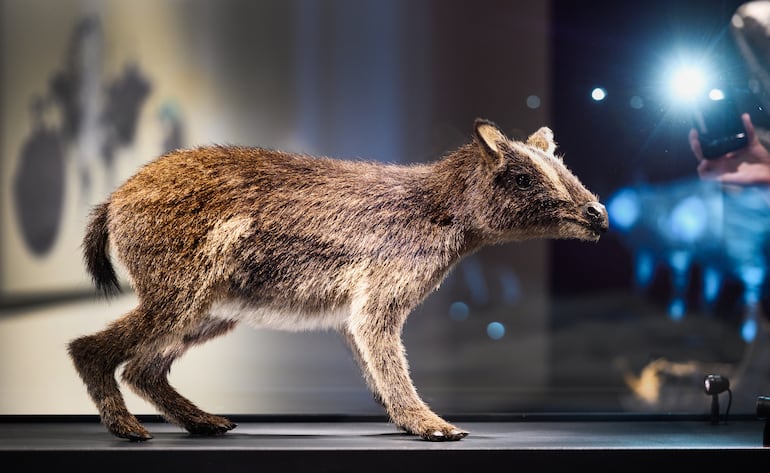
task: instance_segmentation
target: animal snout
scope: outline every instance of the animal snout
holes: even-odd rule
[[[583,208],[584,215],[589,222],[592,228],[599,233],[603,233],[607,231],[609,227],[608,216],[605,206],[598,202],[588,202]]]

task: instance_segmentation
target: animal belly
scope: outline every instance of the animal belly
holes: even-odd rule
[[[288,331],[300,331],[338,329],[342,327],[350,314],[349,308],[343,307],[330,310],[314,312],[284,310],[271,307],[258,306],[244,301],[232,299],[215,303],[210,310],[210,315],[217,318],[242,322],[246,323],[256,328],[265,328]]]

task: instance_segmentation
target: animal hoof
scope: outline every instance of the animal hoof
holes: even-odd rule
[[[114,421],[108,421],[104,423],[110,433],[119,438],[127,439],[132,442],[136,442],[145,441],[153,438],[151,434],[132,416],[127,417],[123,417]]]
[[[149,440],[153,438],[149,433],[143,432],[145,433],[129,432],[126,436],[127,439],[132,442],[140,442]]]
[[[214,418],[206,421],[192,422],[185,425],[186,430],[192,434],[199,435],[209,436],[222,434],[233,429],[238,425],[223,417],[214,417]]]
[[[468,432],[457,429],[451,429],[450,431],[446,432],[438,430],[432,432],[423,438],[430,441],[456,441],[460,440],[468,435]]]

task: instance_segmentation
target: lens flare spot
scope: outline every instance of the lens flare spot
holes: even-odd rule
[[[498,340],[502,338],[505,334],[505,328],[503,324],[498,322],[491,322],[487,327],[487,334],[490,338],[494,340]]]
[[[464,302],[460,301],[456,301],[451,304],[449,308],[449,312],[450,318],[456,321],[464,321],[468,319],[470,311],[468,305]]]

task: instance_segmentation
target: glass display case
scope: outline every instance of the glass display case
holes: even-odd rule
[[[568,1],[260,1],[0,1],[0,355],[0,416],[93,415],[97,412],[67,355],[66,345],[72,338],[99,330],[137,304],[126,273],[119,273],[124,292],[110,302],[96,296],[83,266],[80,246],[90,209],[152,158],[171,150],[221,142],[352,160],[362,158],[401,165],[434,161],[472,139],[475,118],[489,118],[514,139],[523,139],[543,125],[551,128],[565,165],[600,198],[609,213],[610,229],[597,243],[572,240],[534,240],[486,247],[464,259],[406,321],[403,336],[412,377],[421,396],[438,414],[449,416],[597,414],[712,416],[716,397],[718,416],[755,416],[758,396],[770,394],[770,333],[767,322],[767,238],[770,231],[770,186],[726,184],[702,177],[689,142],[698,90],[725,94],[709,103],[719,107],[728,97],[736,112],[749,114],[761,141],[770,122],[766,105],[765,54],[751,20],[770,22],[764,6],[735,15],[743,1],[572,2]],[[191,350],[172,367],[170,383],[206,410],[234,415],[385,415],[369,391],[341,336],[333,331],[289,333],[239,326],[234,332]],[[156,415],[154,407],[126,389],[128,408],[138,415]],[[712,395],[703,384],[707,374],[729,379],[729,390]]]

